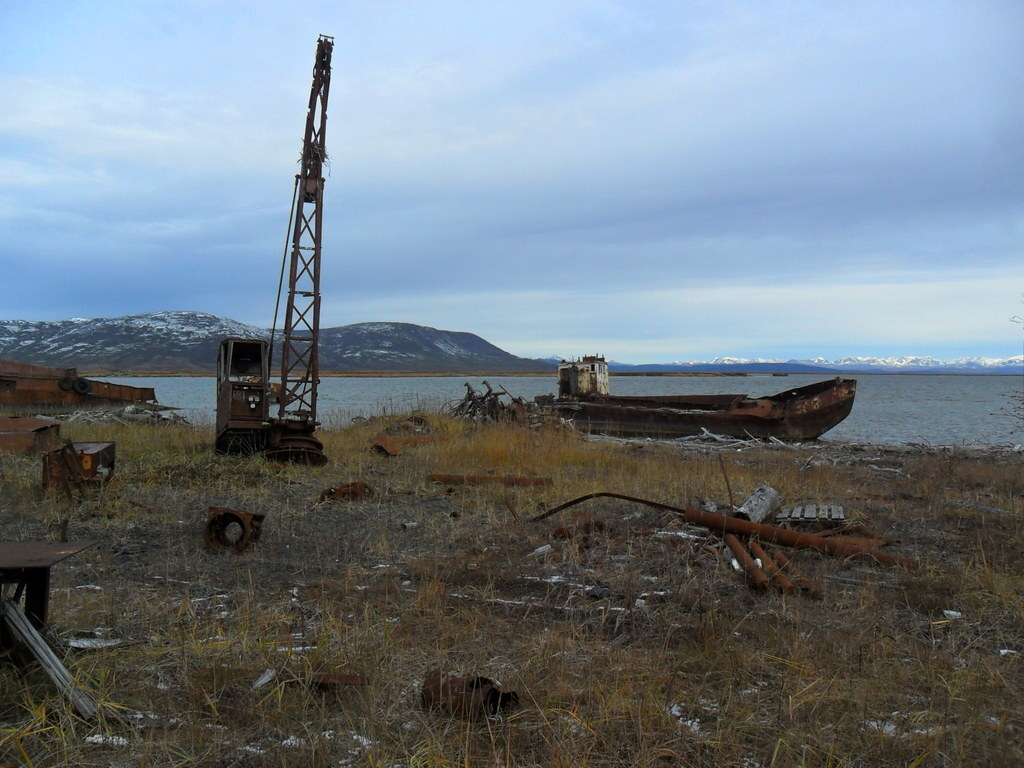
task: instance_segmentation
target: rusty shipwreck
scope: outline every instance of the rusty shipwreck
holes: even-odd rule
[[[156,402],[155,391],[149,387],[136,387],[97,380],[80,376],[75,368],[55,369],[6,360],[0,360],[0,407],[16,409],[26,408],[48,410],[72,408],[100,408],[128,403],[143,404]]]
[[[856,380],[836,378],[786,390],[771,396],[753,397],[743,394],[622,396],[609,394],[607,362],[601,356],[586,356],[572,362],[561,362],[558,369],[558,396],[547,395],[536,398],[537,404],[552,410],[582,431],[622,436],[641,436],[673,438],[709,433],[740,438],[776,439],[798,441],[815,439],[844,420],[851,413],[856,391]]]

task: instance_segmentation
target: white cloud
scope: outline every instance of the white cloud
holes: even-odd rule
[[[0,261],[25,265],[4,275],[3,304],[21,316],[82,304],[73,314],[117,315],[150,309],[199,308],[253,322],[270,302],[301,134],[316,33],[336,34],[328,140],[332,162],[325,214],[324,321],[403,320],[475,332],[520,354],[598,352],[633,361],[811,349],[817,355],[892,344],[909,353],[960,345],[957,354],[1006,354],[1003,317],[1017,306],[1024,239],[1024,64],[1019,5],[997,3],[792,3],[452,2],[271,4],[148,3],[145,7],[101,1],[54,14],[40,4],[16,4],[0,20],[0,217],[5,229]],[[159,286],[144,292],[122,265],[141,262]],[[86,260],[105,280],[59,282]],[[49,282],[62,297],[51,304],[32,289]],[[245,275],[226,293],[216,283],[226,274]]]

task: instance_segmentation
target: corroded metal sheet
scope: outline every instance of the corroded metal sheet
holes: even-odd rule
[[[58,422],[36,417],[14,417],[2,416],[0,420],[0,452],[41,451],[51,449],[59,443],[60,435],[60,426]]]
[[[4,360],[0,362],[0,406],[24,406],[57,407],[76,406],[87,407],[129,402],[156,402],[155,390],[150,387],[136,387],[108,382],[79,376],[76,368],[55,369]]]

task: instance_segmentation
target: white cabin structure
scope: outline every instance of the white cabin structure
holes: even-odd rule
[[[609,395],[609,379],[608,366],[603,356],[595,355],[582,357],[573,362],[561,361],[558,367],[558,394],[559,398],[574,397],[587,397],[595,395]]]

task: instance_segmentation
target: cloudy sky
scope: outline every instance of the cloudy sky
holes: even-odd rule
[[[304,3],[167,0],[3,1],[0,16],[0,318],[35,320],[114,316],[164,310],[200,310],[263,326],[271,322],[318,33],[335,36],[327,142],[332,161],[326,185],[322,325],[397,320],[478,334],[512,353],[528,356],[601,353],[628,363],[705,359],[721,355],[773,357],[928,354],[941,358],[1020,355],[1024,333],[1009,317],[1024,314],[1024,5],[1020,2],[818,2],[465,0],[311,0]]]

